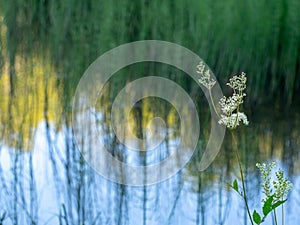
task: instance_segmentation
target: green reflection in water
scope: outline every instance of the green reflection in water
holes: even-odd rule
[[[283,100],[291,104],[296,101],[300,85],[299,72],[299,0],[263,2],[259,0],[252,1],[253,6],[246,2],[226,1],[193,1],[187,2],[182,0],[154,1],[40,1],[11,0],[13,1],[0,1],[0,24],[1,28],[0,41],[0,129],[1,147],[10,146],[12,151],[26,151],[31,157],[37,126],[42,121],[54,124],[56,136],[60,130],[71,136],[70,125],[72,98],[77,84],[83,72],[94,59],[106,51],[128,41],[148,39],[159,39],[176,42],[190,48],[204,58],[216,73],[220,83],[225,82],[230,74],[240,69],[246,71],[249,76],[248,105],[254,106],[267,98],[271,103],[265,106],[257,105],[260,110],[248,108],[250,126],[239,130],[239,142],[242,159],[246,167],[247,178],[255,181],[250,184],[253,190],[252,197],[258,192],[258,173],[254,162],[276,159],[281,161],[292,177],[299,176],[300,122],[299,107],[289,108],[288,113],[277,103]],[[69,222],[96,221],[97,213],[105,215],[100,220],[105,224],[113,221],[119,224],[126,224],[129,220],[126,209],[131,202],[137,201],[143,213],[141,225],[150,215],[149,198],[146,187],[142,192],[140,200],[134,199],[136,192],[126,187],[109,184],[103,185],[101,191],[111,190],[113,197],[94,191],[100,185],[95,180],[95,176],[76,152],[76,148],[69,139],[65,138],[62,145],[66,147],[67,158],[62,168],[56,167],[54,160],[50,169],[57,174],[66,174],[66,178],[54,180],[58,185],[53,188],[57,193],[58,205],[65,204],[66,210],[58,210],[54,213],[62,218],[66,214]],[[109,112],[111,101],[126,83],[143,75],[166,75],[182,85],[199,104],[198,108],[201,119],[201,138],[199,142],[198,152],[187,166],[183,175],[179,173],[180,181],[170,182],[165,189],[171,192],[180,193],[182,185],[187,183],[191,190],[197,194],[197,214],[192,218],[198,224],[205,224],[205,212],[209,209],[203,203],[208,195],[215,195],[211,191],[216,185],[220,195],[228,195],[225,182],[237,174],[237,165],[227,137],[218,157],[205,173],[198,174],[197,164],[209,135],[209,113],[205,113],[202,107],[206,108],[201,91],[178,71],[151,63],[125,69],[124,74],[129,74],[133,71],[136,75],[123,76],[111,81],[103,98],[103,104],[99,104],[97,110],[107,115],[102,126],[109,124]],[[27,181],[21,172],[25,167],[32,168],[29,162],[16,159],[16,155],[12,154],[10,159],[13,164],[8,174],[9,182],[5,182],[1,173],[1,190],[8,190],[15,195],[10,202],[0,209],[10,213],[11,220],[16,224],[30,221],[28,214],[35,221],[38,205],[34,173],[26,174]],[[162,115],[170,128],[174,128],[173,138],[177,136],[179,118],[174,109],[164,102],[156,99],[148,99],[140,103],[140,108],[132,110],[132,129],[137,136],[143,136],[147,122],[155,115]],[[31,199],[24,199],[25,191],[20,187],[29,184]],[[159,197],[166,194],[158,191],[150,197],[157,202],[162,201]],[[22,196],[28,207],[20,209],[16,206]],[[220,210],[217,214],[219,223],[227,215]],[[92,211],[102,205],[104,200],[107,210]],[[155,204],[154,214],[160,211],[159,204]],[[102,196],[101,201],[94,196]],[[48,145],[53,147],[50,138]],[[60,196],[66,194],[65,200]],[[112,202],[117,204],[111,207]]]

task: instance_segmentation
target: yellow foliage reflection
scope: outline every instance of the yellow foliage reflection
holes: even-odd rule
[[[0,123],[1,121],[0,129],[2,140],[8,146],[13,147],[19,151],[27,151],[33,149],[33,144],[34,134],[38,124],[45,119],[52,121],[57,119],[60,105],[59,102],[59,95],[60,89],[56,84],[56,79],[55,72],[52,66],[45,61],[47,60],[34,57],[27,58],[23,57],[16,57],[14,69],[14,74],[9,73],[8,64],[5,65],[4,74],[0,78]],[[13,88],[13,94],[11,91]]]

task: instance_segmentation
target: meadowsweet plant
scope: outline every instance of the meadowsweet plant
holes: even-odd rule
[[[206,88],[210,90],[215,84],[216,82],[211,76],[209,69],[205,69],[205,66],[203,62],[200,62],[197,66],[197,70],[196,72],[200,74],[200,78],[198,79],[199,83],[200,83],[206,87]]]
[[[209,69],[208,68],[207,69],[205,65],[202,61],[197,65],[197,69],[196,72],[200,74],[200,76],[198,80],[200,84],[201,84],[208,89],[209,93],[210,99],[212,103],[214,110],[219,117],[218,111],[217,111],[213,100],[211,91],[212,87],[216,84],[216,82],[212,77]]]
[[[261,224],[269,213],[273,210],[275,224],[277,225],[276,213],[275,209],[281,205],[283,211],[283,203],[287,200],[285,198],[287,194],[292,188],[292,184],[285,178],[282,170],[278,170],[275,174],[276,180],[271,180],[271,170],[275,167],[276,163],[266,164],[257,164],[257,166],[261,171],[263,183],[262,184],[263,192],[266,196],[263,200],[263,205],[262,209],[263,215],[262,217],[255,209],[251,215],[245,184],[245,179],[238,149],[237,139],[233,131],[242,123],[246,125],[250,124],[245,113],[241,111],[242,104],[246,95],[245,91],[247,78],[245,73],[243,71],[240,75],[236,75],[231,78],[227,84],[233,91],[233,95],[228,97],[224,96],[219,100],[219,102],[221,109],[221,115],[217,111],[212,97],[211,90],[216,82],[212,77],[209,71],[202,61],[197,67],[197,71],[200,75],[199,82],[201,84],[209,90],[210,98],[214,109],[219,118],[219,124],[227,127],[231,131],[232,145],[238,162],[241,179],[241,189],[236,178],[232,184],[228,185],[232,188],[243,198],[249,219],[252,225],[257,224]],[[284,224],[284,220],[282,215],[282,224]]]
[[[284,174],[283,170],[279,169],[275,174],[277,181],[274,181],[272,182],[275,190],[274,197],[274,201],[277,201],[281,199],[281,200],[286,197],[289,191],[292,190],[293,185],[292,184],[287,178],[284,178]]]
[[[265,194],[265,198],[262,199],[263,205],[262,209],[263,215],[262,217],[255,209],[253,215],[254,222],[257,224],[261,224],[269,213],[273,211],[274,218],[274,222],[276,225],[278,224],[276,214],[276,208],[281,206],[282,212],[282,224],[284,224],[284,210],[283,205],[286,200],[287,195],[292,189],[292,183],[288,179],[284,177],[284,172],[280,169],[274,173],[276,178],[275,180],[271,173],[276,164],[277,163],[273,162],[269,164],[263,163],[262,164],[258,163],[256,165],[260,171],[262,179],[261,187],[263,188],[263,193]]]
[[[248,215],[250,219],[252,225],[254,224],[250,211],[246,192],[244,175],[242,167],[238,150],[238,147],[235,135],[233,131],[242,121],[245,125],[249,124],[247,117],[244,113],[240,111],[243,100],[243,98],[247,95],[243,92],[246,88],[246,80],[247,82],[246,74],[243,72],[241,75],[232,77],[227,84],[227,85],[233,89],[233,94],[229,97],[224,96],[220,99],[219,103],[221,107],[221,116],[217,111],[213,99],[211,95],[211,88],[215,85],[216,81],[212,78],[210,73],[208,69],[206,69],[204,64],[201,61],[197,67],[197,73],[200,73],[199,83],[206,87],[209,91],[211,101],[214,109],[216,113],[219,117],[219,121],[218,121],[220,125],[225,125],[231,132],[233,149],[234,149],[239,166],[242,184],[242,191],[238,191],[238,184],[236,179],[231,187],[239,193],[243,197],[246,207]]]
[[[219,103],[221,107],[222,112],[221,117],[219,121],[219,123],[225,125],[227,128],[232,129],[236,128],[240,123],[242,121],[246,126],[249,123],[246,115],[242,112],[240,112],[240,107],[243,102],[243,98],[247,95],[244,92],[244,91],[246,87],[246,74],[243,72],[241,75],[232,77],[227,84],[229,86],[233,89],[233,95],[229,97],[225,96],[221,98]]]
[[[264,202],[272,195],[272,191],[273,191],[271,187],[271,173],[272,169],[277,165],[275,164],[277,163],[273,162],[269,164],[263,163],[262,164],[258,163],[257,162],[256,167],[260,170],[263,183],[262,182],[261,186],[263,189],[263,193],[265,194],[266,198],[267,199],[263,199],[263,203]]]

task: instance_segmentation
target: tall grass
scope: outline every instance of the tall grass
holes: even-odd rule
[[[32,52],[42,55],[49,51],[53,62],[57,67],[64,83],[72,93],[83,71],[95,58],[111,48],[130,41],[149,39],[156,39],[174,42],[187,47],[201,56],[213,70],[221,83],[225,83],[229,76],[242,70],[247,72],[249,79],[248,92],[253,102],[263,103],[263,100],[273,101],[275,97],[290,104],[297,98],[296,94],[300,89],[300,15],[298,11],[300,4],[298,0],[283,0],[263,1],[259,0],[245,1],[230,0],[224,1],[219,0],[213,1],[208,0],[198,1],[171,0],[161,1],[157,0],[121,1],[100,1],[96,0],[78,1],[65,0],[61,1],[17,0],[7,1],[1,0],[1,13],[4,18],[4,23],[7,29],[6,38],[0,43],[6,43],[8,51],[6,55],[13,64],[14,55]]]

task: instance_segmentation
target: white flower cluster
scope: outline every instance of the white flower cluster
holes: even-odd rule
[[[275,164],[277,163],[273,162],[269,164],[264,163],[260,164],[261,163],[256,163],[256,167],[260,170],[262,178],[263,183],[261,185],[262,189],[263,187],[263,192],[266,196],[267,198],[270,197],[273,191],[271,187],[271,176],[270,176],[272,169],[277,165]]]
[[[241,122],[246,125],[250,124],[247,117],[243,112],[240,112],[240,106],[243,102],[243,98],[247,95],[243,92],[246,87],[246,80],[247,82],[246,74],[242,71],[241,75],[232,77],[227,84],[229,86],[233,89],[234,92],[233,95],[227,98],[226,96],[222,97],[219,102],[221,107],[222,113],[219,117],[219,124],[224,124],[227,128],[232,129],[236,128]],[[211,76],[209,69],[205,69],[205,64],[201,61],[197,66],[197,71],[200,75],[198,81],[208,89],[210,90],[215,84],[216,82]],[[216,110],[214,103],[212,102],[215,110]],[[215,112],[219,115],[217,111]]]
[[[275,174],[277,181],[273,181],[273,185],[275,189],[275,199],[280,200],[282,200],[287,195],[290,190],[292,190],[293,185],[292,184],[287,178],[284,178],[284,173],[280,168]]]
[[[235,93],[233,95],[227,98],[228,97],[224,96],[220,99],[219,103],[221,107],[222,111],[225,115],[230,115],[234,112],[233,111],[237,109],[237,107],[243,103],[243,97],[247,95],[245,94],[242,95],[242,96]]]
[[[206,69],[205,71],[205,66],[203,62],[201,61],[197,66],[197,71],[195,71],[201,75],[199,79],[198,78],[199,83],[200,83],[206,87],[207,89],[211,89],[215,84],[216,82],[212,77],[211,79],[211,74],[209,70],[210,69]]]
[[[232,76],[234,77],[230,78],[229,83],[226,84],[232,88],[232,89],[242,91],[246,88],[246,79],[247,81],[246,75],[243,71],[240,76]]]
[[[248,119],[247,121],[247,116],[243,113],[239,112],[236,114],[237,113],[232,113],[231,116],[227,116],[221,115],[221,119],[217,122],[219,122],[219,124],[223,124],[227,126],[228,128],[233,129],[238,126],[241,121],[246,125],[250,124],[249,123]]]
[[[264,195],[265,193],[266,197],[263,201],[264,203],[270,196],[274,195],[274,203],[285,198],[289,191],[292,190],[292,183],[286,178],[284,178],[284,174],[283,170],[279,169],[276,173],[275,171],[276,180],[272,180],[271,173],[272,169],[276,166],[276,162],[273,162],[269,164],[261,163],[263,164],[257,163],[256,165],[259,169],[261,173],[263,182],[261,186],[264,190]]]
[[[221,107],[222,112],[221,119],[218,121],[220,125],[221,124],[225,125],[227,128],[232,129],[236,128],[240,123],[241,121],[246,125],[250,124],[247,118],[247,117],[244,113],[239,111],[240,110],[240,106],[243,102],[243,98],[247,95],[242,91],[246,88],[246,74],[243,72],[241,75],[232,77],[227,84],[229,86],[233,89],[234,92],[233,95],[227,98],[226,96],[222,97],[219,102]]]

